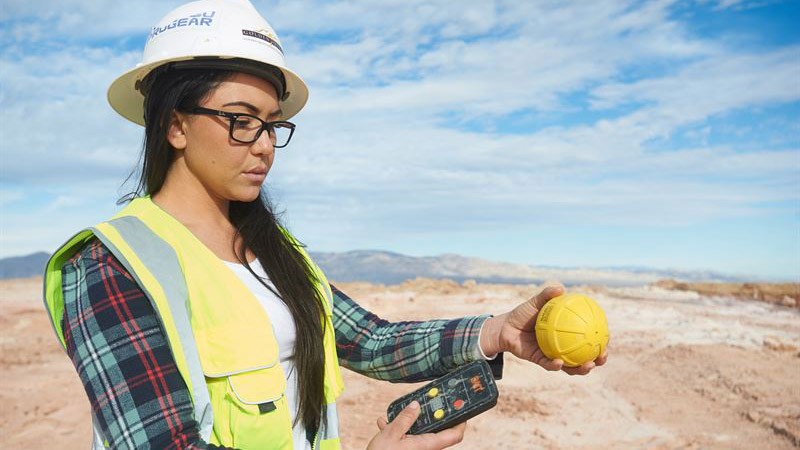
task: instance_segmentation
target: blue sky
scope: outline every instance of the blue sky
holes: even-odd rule
[[[258,1],[253,2],[279,34],[290,66],[308,82],[312,96],[305,110],[294,119],[299,128],[290,147],[279,153],[266,184],[288,227],[315,251],[382,249],[414,255],[453,253],[528,264],[583,267],[624,266],[711,270],[761,279],[800,280],[800,33],[800,1],[679,1],[515,2],[493,1],[435,2],[413,0],[376,2]],[[148,29],[180,2],[159,0],[130,2],[10,0],[0,10],[0,209],[0,257],[52,250],[77,230],[109,217],[118,208],[114,202],[132,187],[122,183],[138,159],[142,129],[116,116],[105,101],[105,89],[114,78],[138,62]]]

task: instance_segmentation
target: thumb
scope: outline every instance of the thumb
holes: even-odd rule
[[[420,406],[417,401],[413,401],[408,405],[381,431],[389,433],[393,437],[398,439],[405,435],[415,422],[420,413]]]
[[[537,295],[530,300],[534,305],[537,310],[541,310],[544,305],[550,300],[563,294],[564,294],[565,290],[564,286],[559,284],[560,285],[555,285],[549,286],[544,289]]]
[[[563,294],[565,289],[561,286],[549,286],[544,289],[538,294],[527,301],[519,305],[512,311],[508,320],[510,325],[519,330],[534,330],[536,317],[539,311],[549,300]]]

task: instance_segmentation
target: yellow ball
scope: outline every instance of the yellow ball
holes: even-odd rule
[[[609,333],[607,321],[604,311],[595,301],[586,296],[578,294],[564,294],[547,302],[538,315],[535,327],[538,344],[546,356],[551,359],[562,359],[565,366],[574,367],[595,359],[604,351],[609,340]]]

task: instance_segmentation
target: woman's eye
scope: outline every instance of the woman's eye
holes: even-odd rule
[[[234,124],[234,128],[239,129],[250,129],[260,127],[260,123],[256,120],[252,118],[244,117],[240,117],[235,120]]]

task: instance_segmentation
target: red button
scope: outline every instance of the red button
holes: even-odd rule
[[[463,406],[464,405],[464,401],[460,399],[458,399],[454,401],[453,405],[456,410],[460,410]]]

